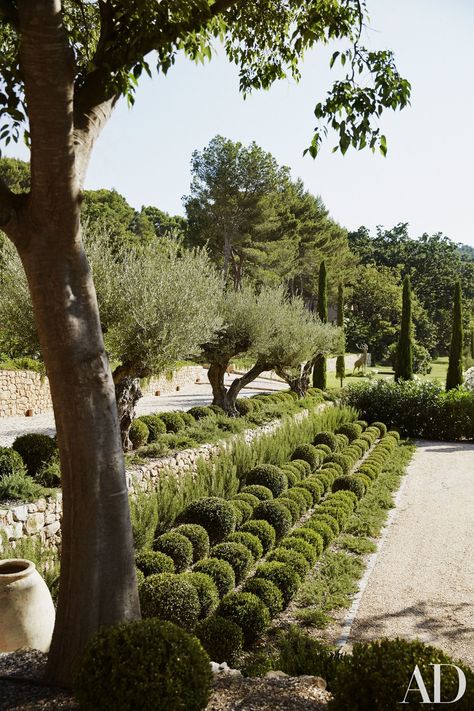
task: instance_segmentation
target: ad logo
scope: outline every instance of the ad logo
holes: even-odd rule
[[[439,703],[447,704],[454,703],[460,700],[466,691],[466,678],[464,673],[460,668],[453,664],[431,664],[433,667],[433,699],[431,700],[428,693],[419,667],[416,665],[407,688],[404,699],[398,703],[405,704],[411,703],[407,699],[409,693],[415,693],[421,696],[420,704]],[[456,669],[458,677],[458,691],[456,697],[450,700],[441,700],[441,667],[450,666]],[[412,701],[416,700],[412,697],[409,697]],[[416,686],[411,687],[415,682]]]

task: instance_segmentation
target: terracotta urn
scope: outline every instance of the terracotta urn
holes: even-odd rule
[[[33,562],[21,559],[0,560],[0,652],[11,652],[21,648],[32,648],[45,652],[49,651],[55,619],[55,608],[47,585],[37,570]]]

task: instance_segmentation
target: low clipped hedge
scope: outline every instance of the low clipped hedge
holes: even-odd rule
[[[225,596],[221,601],[217,609],[217,615],[233,622],[239,626],[242,630],[244,638],[244,646],[249,646],[257,640],[269,626],[270,620],[270,615],[268,609],[264,604],[261,599],[252,593],[244,592],[233,592]]]
[[[201,643],[204,649],[212,660],[218,663],[225,662],[230,665],[237,663],[243,650],[244,640],[243,633],[239,625],[231,620],[215,615],[207,619],[199,622],[195,629],[194,633]]]
[[[200,420],[209,417],[215,417],[215,413],[207,406],[194,406],[188,410],[188,413],[193,416],[194,419],[199,421]]]
[[[165,554],[173,560],[175,566],[176,572],[181,572],[190,567],[193,561],[193,548],[189,539],[184,535],[176,531],[171,531],[160,535],[153,543],[154,550]]]
[[[129,622],[116,626],[104,626],[87,646],[81,659],[74,680],[74,691],[82,711],[134,711],[138,709],[160,711],[202,711],[208,703],[212,678],[209,657],[198,640],[173,624],[154,619]]]
[[[135,560],[137,568],[146,576],[162,573],[175,573],[175,567],[173,559],[169,556],[163,553],[147,549],[143,549],[136,553]]]
[[[167,573],[148,576],[139,588],[141,612],[144,618],[157,618],[174,623],[189,631],[193,629],[200,615],[201,611],[198,593],[193,585],[181,576]]]
[[[262,464],[255,467],[248,472],[245,477],[246,484],[263,486],[269,489],[272,493],[274,497],[278,496],[287,488],[288,484],[287,478],[283,471],[279,467],[269,464]]]
[[[213,580],[221,597],[226,594],[235,587],[235,575],[232,566],[226,561],[222,559],[212,558],[207,558],[195,564],[193,571],[206,574]]]
[[[236,519],[236,515],[231,503],[219,497],[205,497],[197,500],[189,504],[179,518],[179,523],[194,523],[202,526],[208,533],[211,545],[219,542],[223,540],[235,529]]]
[[[254,559],[249,549],[241,543],[235,542],[223,542],[211,548],[210,553],[211,557],[226,561],[231,565],[235,575],[235,579],[237,584],[246,576],[254,562]]]

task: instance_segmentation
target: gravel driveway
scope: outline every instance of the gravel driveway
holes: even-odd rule
[[[369,640],[385,636],[392,638],[399,636],[409,639],[416,638],[439,647],[474,668],[474,556],[473,551],[474,529],[474,444],[419,441],[400,494],[398,508],[363,595],[348,642]]]

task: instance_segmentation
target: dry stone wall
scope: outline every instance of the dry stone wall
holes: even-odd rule
[[[0,417],[40,414],[50,411],[52,407],[49,385],[47,378],[35,372],[29,371],[18,371],[0,370]]]

